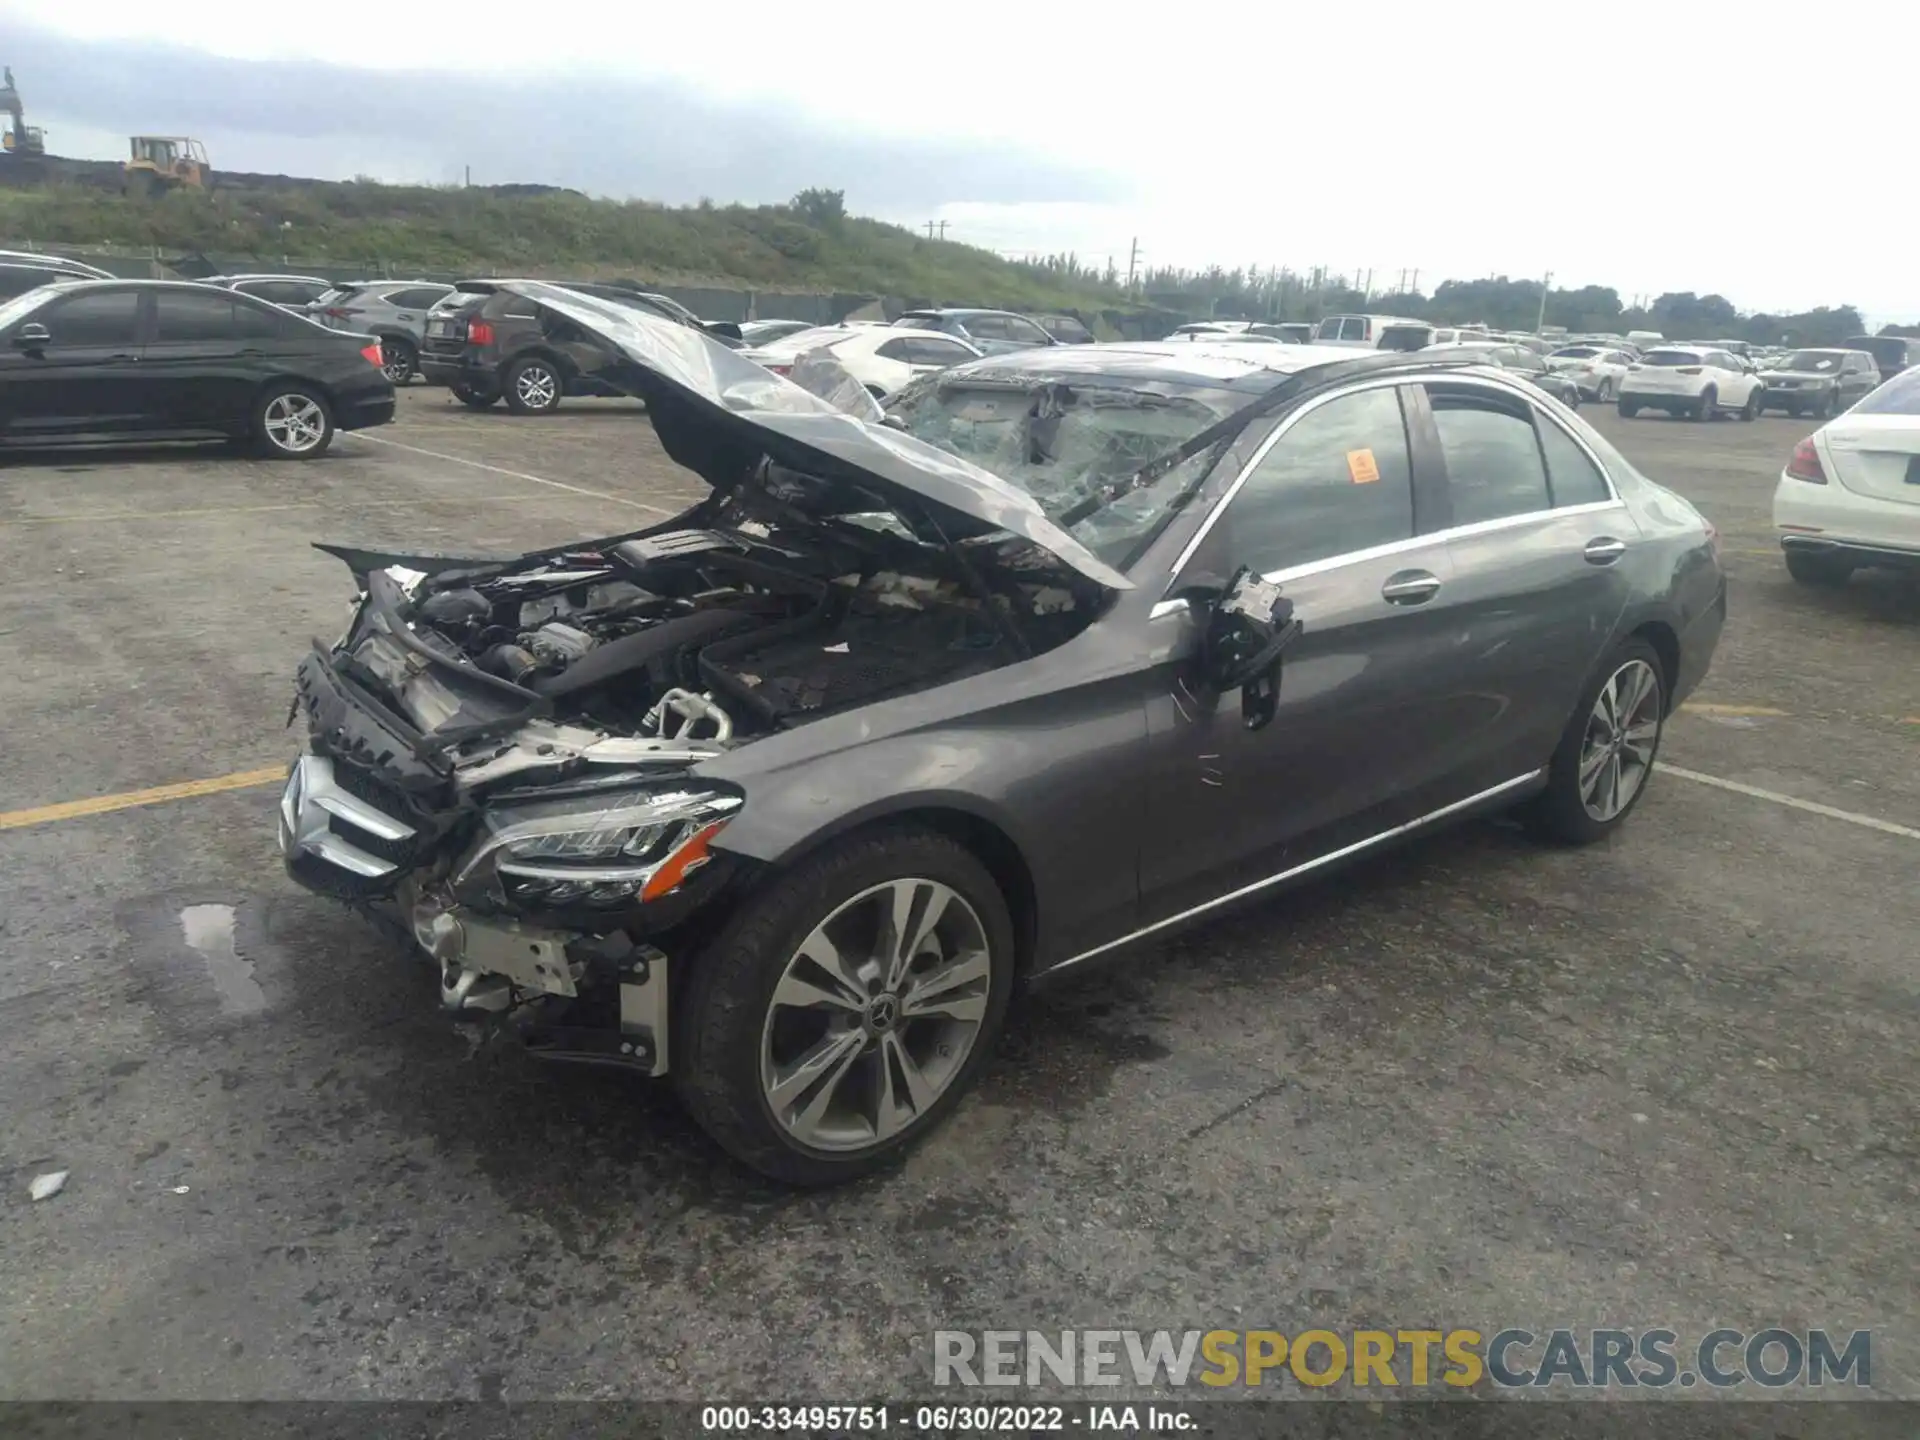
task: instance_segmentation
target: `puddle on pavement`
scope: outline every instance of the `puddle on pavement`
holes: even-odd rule
[[[232,1015],[254,1014],[266,1009],[266,997],[255,976],[253,963],[239,955],[234,940],[235,907],[223,904],[200,904],[184,907],[179,917],[187,944],[202,956],[223,1012]]]

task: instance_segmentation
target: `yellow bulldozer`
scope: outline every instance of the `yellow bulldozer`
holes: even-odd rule
[[[196,139],[174,136],[132,136],[130,140],[130,157],[124,168],[123,193],[140,196],[156,196],[175,188],[208,189],[213,182],[206,148]]]

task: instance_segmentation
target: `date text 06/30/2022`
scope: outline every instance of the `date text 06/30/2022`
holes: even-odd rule
[[[740,1434],[837,1433],[846,1435],[895,1431],[949,1434],[954,1432],[1013,1433],[1087,1431],[1142,1431],[1176,1433],[1198,1429],[1198,1420],[1186,1409],[1154,1404],[999,1405],[962,1403],[906,1405],[719,1405],[702,1407],[701,1428],[707,1432]]]

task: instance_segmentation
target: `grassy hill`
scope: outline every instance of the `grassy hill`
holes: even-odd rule
[[[842,213],[837,192],[807,191],[790,206],[712,205],[677,208],[645,202],[596,200],[572,192],[504,193],[488,189],[307,181],[249,185],[223,180],[214,192],[175,191],[157,200],[129,199],[102,185],[64,181],[0,190],[0,237],[35,243],[158,247],[163,251],[250,255],[278,267],[283,258],[354,266],[388,264],[398,269],[589,276],[613,273],[668,283],[883,294],[913,299],[1037,309],[1124,306],[1123,292],[1091,278],[1057,276],[961,243],[927,239],[901,227]]]

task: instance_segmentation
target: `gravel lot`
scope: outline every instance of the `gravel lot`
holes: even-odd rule
[[[1595,851],[1557,854],[1493,823],[1448,832],[1054,989],[1024,1007],[981,1089],[900,1174],[832,1194],[790,1195],[727,1162],[680,1114],[664,1086],[473,1052],[435,1005],[435,980],[345,913],[289,885],[274,853],[271,782],[66,819],[29,813],[66,802],[285,766],[290,669],[310,634],[338,628],[347,578],[308,539],[519,548],[641,524],[694,498],[633,405],[581,402],[540,420],[469,412],[417,386],[396,422],[311,465],[268,465],[195,450],[0,461],[0,580],[9,662],[0,672],[0,1024],[0,1397],[869,1397],[926,1393],[934,1328],[1629,1325],[1874,1328],[1874,1390],[1919,1398],[1920,922],[1920,588],[1872,574],[1833,594],[1791,585],[1770,539],[1770,491],[1805,422],[1598,421],[1636,463],[1697,502],[1724,532],[1734,609],[1714,672],[1668,733],[1665,774],[1622,836]],[[31,1176],[69,1169],[63,1194],[30,1204]],[[1782,796],[1890,823],[1889,829],[1791,807]]]

